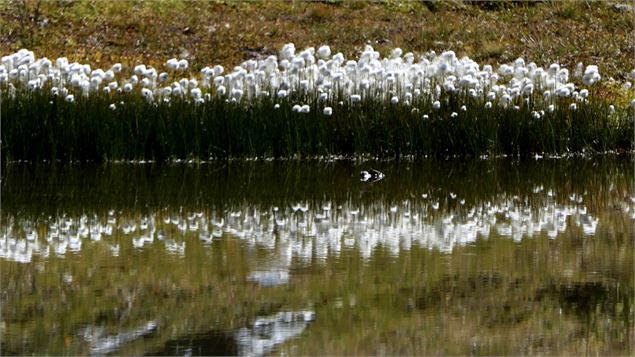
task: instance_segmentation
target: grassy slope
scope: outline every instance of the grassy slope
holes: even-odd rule
[[[623,80],[634,67],[633,12],[616,12],[612,3],[573,1],[515,4],[508,2],[399,2],[390,0],[377,2],[347,1],[306,2],[294,1],[276,1],[256,3],[169,0],[165,1],[20,1],[0,2],[0,43],[4,54],[26,47],[51,58],[64,55],[74,60],[93,63],[104,67],[119,61],[132,65],[140,62],[161,65],[168,57],[183,56],[189,58],[194,70],[217,62],[229,67],[257,55],[275,54],[285,42],[294,42],[298,48],[327,44],[351,57],[367,42],[386,54],[388,49],[399,46],[408,51],[446,50],[450,49],[479,61],[490,63],[509,62],[520,56],[544,66],[556,61],[571,68],[579,61],[598,64],[603,74]]]

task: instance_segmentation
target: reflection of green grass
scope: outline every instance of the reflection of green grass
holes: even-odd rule
[[[465,199],[467,207],[478,207],[488,201],[493,202],[500,200],[501,194],[510,199],[516,196],[530,206],[540,207],[544,205],[547,190],[553,189],[555,202],[568,202],[570,194],[584,195],[584,205],[594,214],[605,212],[608,204],[616,204],[628,194],[633,177],[630,156],[602,156],[591,159],[569,159],[517,161],[507,160],[434,161],[430,160],[406,162],[346,162],[293,161],[212,163],[200,165],[133,165],[123,164],[72,166],[24,165],[13,164],[3,167],[3,215],[18,211],[25,216],[36,218],[41,214],[56,216],[65,213],[74,216],[89,212],[103,215],[110,209],[128,211],[132,209],[139,214],[156,211],[166,207],[178,210],[179,206],[190,211],[242,206],[245,201],[258,208],[286,207],[303,201],[316,207],[328,200],[335,204],[363,205],[378,202],[397,204],[407,200],[414,204],[425,201],[421,194],[428,194],[430,200],[440,200],[440,212],[460,212],[463,208],[455,201],[446,198],[453,191],[459,199]],[[387,174],[385,179],[371,186],[359,182],[359,171],[374,167]],[[537,195],[532,191],[541,185],[545,190]]]

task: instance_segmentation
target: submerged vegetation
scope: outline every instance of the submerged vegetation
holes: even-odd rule
[[[467,57],[458,58],[452,50],[437,54],[433,51],[417,56],[397,48],[384,58],[368,44],[357,60],[347,60],[341,52],[333,55],[329,46],[311,47],[297,53],[294,44],[286,44],[277,56],[247,60],[227,74],[221,65],[204,67],[196,78],[183,77],[189,65],[187,60],[174,58],[167,61],[163,72],[140,63],[128,74],[119,62],[105,70],[59,58],[54,62],[46,58],[37,59],[32,51],[22,50],[2,58],[0,70],[3,158],[10,160],[43,160],[84,161],[192,159],[204,160],[221,158],[357,156],[392,157],[513,155],[518,156],[630,150],[633,127],[628,103],[609,104],[595,86],[602,79],[597,66],[578,64],[573,72],[554,63],[546,69],[520,58],[509,64],[482,66]],[[627,81],[623,86],[628,90],[632,84]]]

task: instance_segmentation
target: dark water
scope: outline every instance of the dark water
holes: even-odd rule
[[[634,254],[633,227],[635,212],[632,156],[571,160],[372,163],[265,162],[159,166],[148,165],[72,166],[12,165],[3,167],[0,254],[1,301],[0,344],[2,354],[235,355],[291,354],[313,355],[536,354],[568,355],[599,354],[624,355],[633,353]],[[372,167],[382,170],[387,178],[373,183],[359,182],[359,171]]]

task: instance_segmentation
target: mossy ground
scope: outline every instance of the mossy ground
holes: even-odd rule
[[[104,67],[116,62],[132,65],[138,63],[163,64],[168,58],[181,56],[189,58],[193,71],[217,62],[229,67],[254,56],[275,54],[285,42],[294,42],[298,48],[327,44],[351,57],[367,43],[384,53],[395,47],[417,52],[451,50],[484,63],[503,63],[522,57],[543,66],[556,61],[571,68],[578,62],[599,65],[601,73],[623,80],[634,67],[635,43],[633,35],[635,17],[632,11],[617,11],[612,2],[598,1],[516,2],[506,1],[438,1],[420,2],[376,1],[280,1],[260,2],[167,0],[163,1],[98,1],[90,0],[62,1],[9,0],[0,4],[0,45],[7,52],[29,47],[39,55],[52,58],[63,56]]]

